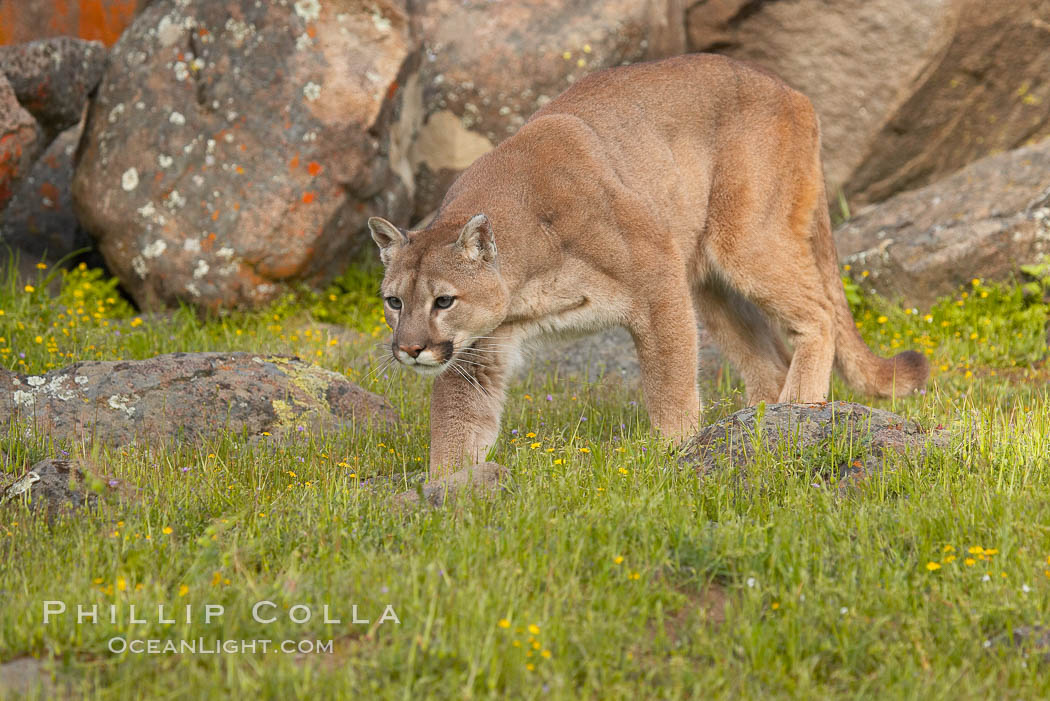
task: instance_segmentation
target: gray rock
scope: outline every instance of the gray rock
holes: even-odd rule
[[[902,301],[909,306],[927,307],[939,296],[951,294],[974,278],[1002,281],[1018,274],[1020,265],[1038,262],[1050,252],[1050,138],[1036,145],[987,157],[946,178],[918,190],[902,193],[860,212],[836,231],[835,238],[841,262],[851,265],[850,275],[865,289]]]
[[[538,347],[530,352],[530,366],[537,374],[556,373],[565,378],[589,382],[608,381],[614,378],[629,386],[634,386],[640,381],[640,369],[634,344],[628,332],[622,328],[613,328],[590,335],[568,340],[560,340]],[[699,355],[699,375],[702,382],[713,382],[723,367],[722,356],[707,333],[701,327]]]
[[[45,143],[43,132],[33,116],[20,105],[13,90],[1,71],[0,74],[0,213],[11,198],[16,182],[26,174]]]
[[[1050,627],[1039,625],[1023,625],[1015,627],[1010,635],[1002,634],[993,641],[996,647],[1009,647],[1021,649],[1026,657],[1035,656],[1045,663],[1050,663]]]
[[[21,657],[0,664],[0,698],[62,698],[73,692],[68,680],[56,685],[46,660],[28,657]]]
[[[348,381],[343,376],[288,356],[267,356],[248,353],[175,353],[138,361],[83,362],[39,376],[22,376],[6,371],[0,378],[0,422],[28,423],[49,434],[55,441],[92,440],[119,446],[144,438],[151,442],[201,438],[222,431],[260,435],[265,432],[281,434],[301,426],[313,429],[347,427],[359,429],[369,425],[388,427],[398,420],[388,402]]]
[[[0,490],[0,506],[21,501],[26,503],[32,511],[43,511],[52,514],[62,510],[87,508],[94,508],[98,502],[98,495],[92,491],[89,483],[90,473],[78,461],[49,458],[34,465],[24,475]]]
[[[819,454],[823,457],[834,442],[848,446],[853,458],[852,463],[843,455],[840,464],[818,464],[822,473],[837,478],[875,473],[879,471],[888,452],[904,455],[921,456],[931,446],[943,449],[948,446],[948,435],[942,430],[927,431],[916,422],[886,411],[850,402],[838,401],[821,404],[774,404],[744,409],[704,428],[682,446],[680,463],[695,469],[702,475],[723,468],[740,469],[750,466],[758,450],[793,457]]]
[[[90,93],[98,84],[106,64],[107,48],[100,42],[68,37],[56,37],[10,46],[0,47],[0,72],[5,74],[22,106],[32,114],[51,137],[76,125],[81,120]]]
[[[43,259],[52,264],[63,258],[72,264],[83,261],[92,267],[100,267],[105,264],[97,252],[93,252],[94,242],[89,233],[80,226],[73,209],[71,186],[73,171],[73,160],[82,129],[82,123],[62,132],[36,161],[25,176],[16,183],[10,200],[0,219],[0,255],[8,245],[20,258],[20,263],[30,267]],[[87,250],[72,259],[67,258],[69,253]]]

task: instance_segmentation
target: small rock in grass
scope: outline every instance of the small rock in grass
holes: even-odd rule
[[[0,63],[21,104],[35,117],[51,137],[74,126],[80,121],[92,90],[98,85],[107,63],[107,50],[101,42],[69,37],[54,37],[21,44],[0,47]]]
[[[47,660],[30,657],[19,657],[0,664],[0,698],[60,698],[72,696],[72,686],[69,680],[59,677],[57,685]]]
[[[1003,634],[991,641],[994,645],[985,645],[989,648],[1015,647],[1023,650],[1025,657],[1037,656],[1044,662],[1050,663],[1050,627],[1039,625],[1022,625],[1014,628],[1011,635]]]
[[[98,481],[83,464],[74,460],[48,458],[37,463],[23,475],[0,490],[0,506],[21,501],[25,502],[32,511],[44,511],[51,515],[62,510],[97,507],[98,495],[91,490],[91,481]]]
[[[505,488],[508,476],[508,469],[496,462],[483,462],[460,470],[422,485],[415,491],[405,491],[395,498],[400,505],[418,504],[422,500],[434,507],[440,507],[460,494],[472,492],[483,494],[494,494]]]
[[[836,477],[857,477],[880,470],[887,452],[923,455],[929,446],[944,448],[948,442],[947,432],[941,430],[927,431],[916,422],[886,411],[850,402],[837,401],[817,404],[774,404],[744,409],[704,428],[683,446],[680,463],[695,468],[702,475],[724,466],[739,468],[750,466],[759,450],[795,456],[832,447],[835,442],[842,448],[835,455],[842,463],[829,466]]]

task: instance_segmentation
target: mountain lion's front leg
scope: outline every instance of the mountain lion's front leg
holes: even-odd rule
[[[652,424],[664,437],[679,442],[697,432],[700,413],[700,402],[697,378],[698,370],[698,331],[691,298],[683,280],[680,285],[670,281],[666,288],[652,295],[646,308],[636,310],[629,329],[633,337],[639,358],[642,386]]]
[[[498,438],[508,372],[507,363],[502,360],[503,351],[499,349],[478,350],[466,349],[458,361],[435,379],[432,392],[430,411],[430,480],[438,479],[459,469],[485,460],[486,454]]]

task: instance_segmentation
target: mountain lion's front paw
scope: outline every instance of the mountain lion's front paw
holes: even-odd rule
[[[507,468],[495,462],[484,462],[460,470],[436,479],[420,486],[416,491],[407,491],[396,496],[396,502],[401,505],[418,504],[421,500],[435,507],[441,507],[449,499],[461,493],[495,494],[505,488],[509,474]]]

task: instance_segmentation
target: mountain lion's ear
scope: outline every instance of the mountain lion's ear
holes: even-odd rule
[[[463,254],[472,261],[483,260],[490,263],[495,261],[497,253],[495,241],[490,222],[485,214],[477,214],[469,220],[462,230],[455,245],[462,250]]]
[[[407,235],[391,223],[380,217],[370,217],[367,222],[373,239],[379,247],[382,263],[387,264],[395,246],[401,245],[408,242]]]

